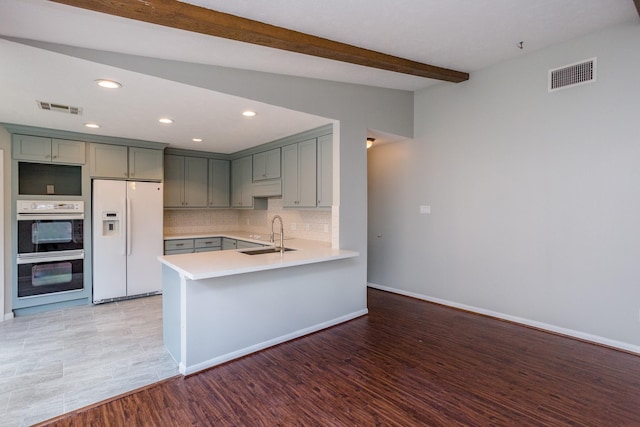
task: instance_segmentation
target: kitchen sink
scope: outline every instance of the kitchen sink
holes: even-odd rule
[[[268,248],[264,248],[249,250],[241,252],[242,253],[249,255],[257,255],[262,254],[277,253],[281,251],[278,247],[277,249],[273,247],[266,247]],[[284,247],[284,251],[294,251],[297,249],[285,248]]]

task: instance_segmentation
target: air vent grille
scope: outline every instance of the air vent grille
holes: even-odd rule
[[[82,108],[80,107],[69,106],[55,103],[40,101],[37,100],[38,107],[43,110],[50,111],[55,111],[73,115],[82,115]]]
[[[580,62],[549,70],[549,92],[589,83],[595,82],[596,78],[596,58],[592,58]]]

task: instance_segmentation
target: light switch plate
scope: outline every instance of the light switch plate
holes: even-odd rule
[[[430,205],[420,205],[419,208],[419,213],[422,214],[429,214],[431,213],[431,209]]]

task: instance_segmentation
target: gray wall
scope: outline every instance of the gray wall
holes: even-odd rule
[[[424,298],[440,301],[614,345],[640,352],[640,140],[637,133],[640,116],[640,25],[618,27],[537,52],[473,74],[468,82],[457,85],[439,85],[415,94],[415,140],[373,148],[369,154],[369,257],[368,280],[375,285]],[[598,82],[552,93],[546,91],[548,69],[597,56]],[[431,215],[419,215],[419,204],[431,205]]]
[[[339,212],[340,247],[359,251],[361,255],[354,264],[345,280],[362,287],[362,304],[365,304],[367,238],[366,233],[367,199],[367,180],[366,176],[367,160],[365,144],[367,127],[383,131],[411,137],[413,133],[413,122],[414,94],[410,92],[264,73],[172,61],[167,61],[57,45],[39,42],[21,41],[34,46],[96,62],[251,99],[312,114],[339,120],[339,148],[338,153],[340,161]]]

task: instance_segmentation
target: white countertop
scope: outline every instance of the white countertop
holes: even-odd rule
[[[253,255],[241,253],[250,249],[229,250],[184,254],[168,255],[157,257],[161,262],[191,280],[196,280],[269,270],[322,262],[355,257],[359,256],[358,252],[348,250],[331,248],[331,243],[300,239],[285,239],[285,247],[297,250],[280,253]],[[219,236],[264,243],[269,241],[269,236],[257,236],[253,232],[229,232],[198,234],[165,235],[164,239],[194,238]]]

